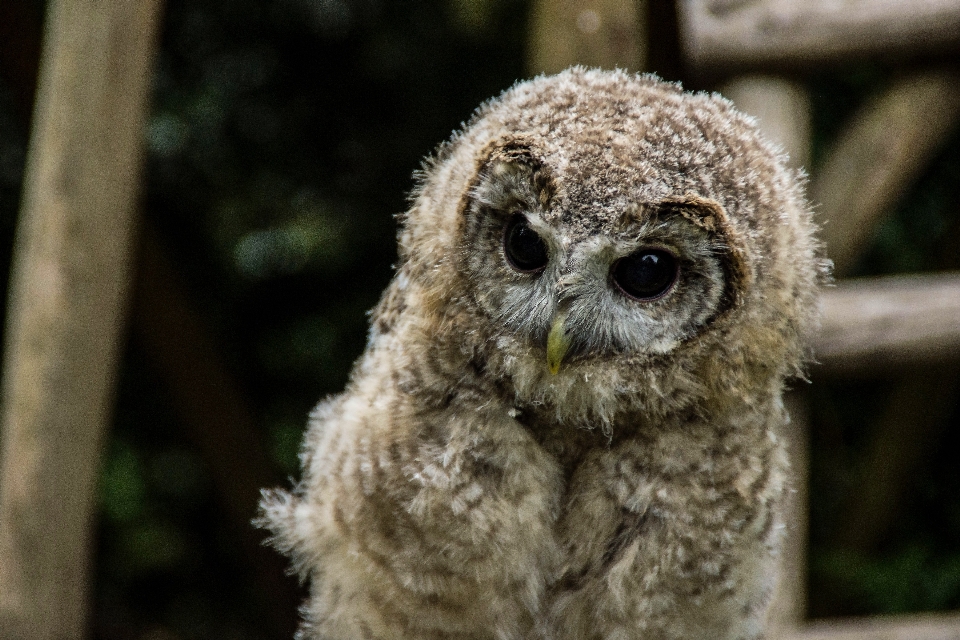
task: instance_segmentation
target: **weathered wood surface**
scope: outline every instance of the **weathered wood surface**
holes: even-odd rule
[[[680,0],[681,29],[688,62],[695,70],[786,65],[811,67],[828,60],[845,60],[851,57],[890,53],[935,51],[960,46],[960,4],[954,0]]]
[[[644,70],[646,63],[645,10],[646,0],[535,0],[530,19],[530,36],[528,40],[528,68],[532,74],[555,73],[576,64],[612,69],[618,67],[634,71]]]
[[[756,118],[760,129],[766,137],[778,145],[788,154],[790,165],[795,168],[808,167],[810,160],[812,110],[808,93],[803,85],[797,81],[772,75],[755,74],[735,77],[720,87],[720,93],[731,100],[738,109]]]
[[[784,536],[779,562],[779,582],[773,597],[769,617],[772,627],[779,630],[796,628],[804,617],[806,600],[806,570],[808,455],[808,405],[803,389],[788,394],[786,401],[792,422],[782,426],[778,434],[787,444],[790,461],[790,491],[784,509]],[[799,83],[780,77],[765,75],[751,75],[732,79],[720,88],[721,93],[731,99],[739,109],[757,118],[758,127],[765,136],[789,154],[791,163],[796,169],[808,163],[810,148],[810,127],[811,113],[809,95]]]
[[[778,636],[778,640],[960,640],[960,614],[928,614],[896,616],[886,616],[818,622],[810,624],[800,631]]]
[[[16,237],[4,356],[0,458],[0,637],[29,640],[78,639],[86,636],[93,520],[101,446],[109,419],[123,327],[124,306],[132,262],[130,258],[149,82],[160,0],[54,0],[48,6],[37,102],[25,176],[23,203]]]
[[[180,419],[175,426],[183,429],[186,437],[196,445],[211,473],[226,520],[239,540],[256,584],[261,586],[257,593],[265,617],[272,620],[276,638],[291,638],[298,623],[297,607],[302,598],[295,579],[286,575],[287,560],[263,544],[263,533],[249,525],[261,488],[282,485],[284,476],[270,463],[267,446],[238,383],[231,374],[209,328],[198,313],[169,256],[169,250],[149,227],[140,230],[140,247],[130,320],[134,340],[157,373]],[[0,71],[22,109],[20,122],[26,129],[34,100],[43,24],[31,2],[0,2]]]
[[[823,225],[823,237],[838,276],[847,274],[872,238],[875,227],[911,185],[948,138],[948,134],[960,121],[960,77],[954,73],[935,71],[903,78],[891,85],[885,92],[862,107],[846,130],[833,145],[811,186],[810,196],[817,208],[818,218]]]
[[[911,365],[960,359],[960,273],[953,272],[931,275],[894,277],[841,281],[834,287],[826,290],[823,299],[824,316],[821,329],[813,341],[816,358],[821,364],[817,373],[847,374],[867,370],[888,370]]]

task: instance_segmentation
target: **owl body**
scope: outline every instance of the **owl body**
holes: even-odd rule
[[[775,571],[787,458],[774,430],[787,419],[780,399],[785,379],[800,372],[805,334],[816,320],[816,285],[825,273],[798,180],[747,119],[717,96],[687,94],[655,77],[578,69],[518,85],[490,103],[427,164],[402,225],[398,271],[373,313],[369,342],[344,393],[321,403],[312,415],[302,451],[303,479],[292,492],[265,492],[261,521],[311,588],[301,635],[311,639],[628,640],[761,638]]]

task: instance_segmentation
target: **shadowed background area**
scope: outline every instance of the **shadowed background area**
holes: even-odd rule
[[[100,476],[92,636],[104,640],[258,639],[292,637],[300,593],[278,554],[260,546],[262,533],[251,528],[258,488],[279,485],[298,473],[297,451],[308,411],[320,397],[340,390],[366,338],[366,311],[375,304],[396,259],[394,215],[402,211],[418,164],[484,100],[564,56],[606,64],[603,52],[591,48],[589,35],[600,32],[627,50],[637,38],[649,42],[646,53],[627,62],[695,89],[716,90],[727,77],[722,69],[682,65],[676,5],[658,1],[604,33],[599,18],[630,3],[602,2],[575,15],[584,42],[545,52],[536,47],[562,3],[503,0],[166,0],[154,73],[140,218],[138,261],[112,426]],[[935,366],[879,368],[851,376],[813,367],[809,389],[811,436],[808,616],[815,617],[960,609],[960,384],[955,359]],[[844,277],[960,269],[960,138],[951,124],[901,190],[842,273]],[[44,7],[35,0],[3,0],[0,4],[0,283],[6,285],[22,182]],[[956,49],[861,57],[802,69],[783,66],[809,93],[812,107],[810,172],[815,175],[858,111],[920,68],[957,70]]]

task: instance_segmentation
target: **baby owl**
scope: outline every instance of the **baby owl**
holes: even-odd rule
[[[651,76],[577,68],[519,84],[481,108],[425,165],[399,233],[400,257],[395,276],[373,312],[369,340],[344,393],[323,401],[312,413],[301,456],[303,478],[292,491],[265,491],[259,520],[311,588],[299,637],[312,640],[725,640],[762,638],[775,571],[786,466],[784,446],[774,432],[787,418],[781,398],[785,380],[802,372],[806,338],[817,317],[816,290],[825,273],[801,181],[752,123],[718,95],[691,94]]]

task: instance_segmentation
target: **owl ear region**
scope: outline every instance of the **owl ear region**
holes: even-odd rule
[[[716,237],[722,246],[722,257],[727,282],[724,304],[710,321],[712,322],[741,304],[753,280],[753,270],[746,257],[747,254],[743,239],[734,226],[724,208],[718,201],[692,194],[664,199],[660,205],[659,215],[677,214]]]
[[[488,199],[501,199],[500,203],[492,202],[487,204],[505,206],[512,197],[528,200],[527,204],[537,204],[543,211],[548,209],[556,191],[553,177],[525,140],[497,140],[480,156],[484,159],[477,174],[477,183],[474,187],[474,192],[480,191]]]

